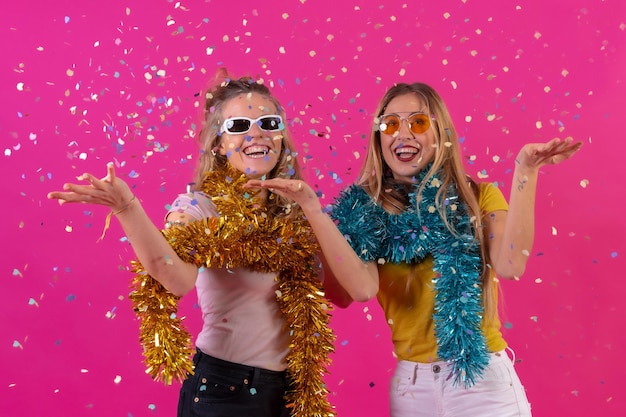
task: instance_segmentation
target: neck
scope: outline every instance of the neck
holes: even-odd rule
[[[254,196],[255,200],[256,200],[262,205],[266,205],[268,201],[269,195],[269,190],[262,188]]]

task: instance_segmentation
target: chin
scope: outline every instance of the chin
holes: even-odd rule
[[[248,167],[245,172],[247,177],[251,178],[252,179],[257,179],[261,178],[265,176],[269,176],[273,168],[269,169],[265,168],[261,169],[258,168]]]

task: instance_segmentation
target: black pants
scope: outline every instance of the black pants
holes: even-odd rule
[[[218,359],[205,354],[198,350],[193,359],[195,366],[195,373],[184,381],[180,393],[178,408],[178,417],[289,417],[291,412],[286,408],[284,396],[289,386],[286,372],[271,371],[230,362]]]

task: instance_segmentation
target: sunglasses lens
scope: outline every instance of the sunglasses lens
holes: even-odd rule
[[[251,124],[250,120],[242,118],[231,118],[226,121],[225,126],[225,131],[230,134],[234,134],[243,133],[247,132],[250,128]]]
[[[385,115],[380,118],[379,130],[383,133],[390,135],[393,135],[399,129],[401,121],[398,116],[392,115]]]
[[[283,129],[281,117],[276,116],[265,116],[258,119],[259,126],[262,130],[271,131],[275,131]]]
[[[409,117],[408,121],[411,131],[417,134],[421,134],[427,131],[430,126],[430,122],[428,117],[426,114],[418,113],[419,114],[414,114]]]

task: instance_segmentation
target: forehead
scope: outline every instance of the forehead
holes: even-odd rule
[[[222,109],[223,117],[244,116],[255,118],[264,114],[276,114],[277,110],[276,107],[268,97],[257,93],[242,93],[224,102]]]
[[[395,97],[389,102],[385,109],[385,113],[392,113],[415,112],[427,112],[427,104],[421,95],[416,93],[407,93]]]

